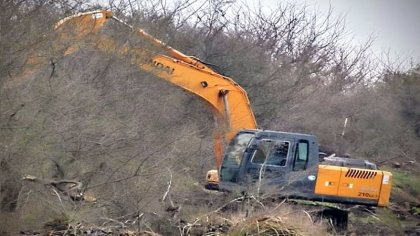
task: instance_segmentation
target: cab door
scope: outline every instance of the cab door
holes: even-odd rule
[[[289,140],[279,140],[263,139],[257,141],[255,149],[250,152],[245,170],[245,173],[248,179],[247,182],[262,182],[269,185],[273,184],[280,185],[284,182],[284,177],[291,169],[292,164],[290,156],[293,142]]]
[[[313,165],[309,165],[310,158],[310,154],[311,146],[309,141],[305,139],[298,139],[296,143],[291,160],[291,170],[287,177],[289,183],[284,189],[290,197],[291,196],[307,198],[313,193],[315,186],[316,174],[317,168]]]

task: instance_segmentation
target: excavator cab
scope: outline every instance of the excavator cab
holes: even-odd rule
[[[234,191],[238,190],[242,191],[250,186],[255,184],[277,188],[281,188],[281,194],[286,193],[288,189],[300,194],[313,192],[315,184],[316,168],[318,161],[318,142],[314,136],[302,134],[260,130],[245,130],[238,133],[227,148],[220,171],[220,181],[219,188],[223,190]]]

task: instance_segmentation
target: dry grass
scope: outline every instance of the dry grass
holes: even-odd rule
[[[242,210],[235,210],[230,213],[214,211],[208,214],[202,216],[184,225],[182,232],[186,235],[199,235],[211,233],[219,235],[276,235],[330,235],[327,231],[327,226],[321,222],[314,222],[314,219],[302,208],[296,205],[290,206],[285,203],[280,203],[276,206],[261,208],[246,207]]]
[[[229,231],[228,235],[328,235],[327,228],[322,222],[314,222],[311,216],[305,211],[296,206],[292,207],[286,204],[282,204],[274,208],[263,210],[259,212],[256,212],[250,216],[246,217],[246,214],[241,213],[233,214],[230,218],[234,226]]]

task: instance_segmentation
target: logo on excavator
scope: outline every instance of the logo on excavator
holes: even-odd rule
[[[360,197],[373,198],[377,198],[380,197],[376,194],[373,194],[364,192],[358,192],[358,196]]]
[[[176,69],[169,66],[167,66],[160,62],[156,60],[153,60],[152,63],[153,66],[171,75],[175,70]]]
[[[307,180],[314,181],[315,181],[316,177],[317,176],[311,175],[310,174],[307,178],[309,179]]]

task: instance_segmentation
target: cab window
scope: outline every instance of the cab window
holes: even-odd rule
[[[308,160],[309,148],[309,142],[306,140],[299,140],[299,141],[296,146],[296,150],[294,159],[293,168],[294,171],[305,170],[307,165]]]
[[[285,141],[271,140],[261,140],[261,141],[258,147],[255,151],[251,162],[255,164],[262,164],[276,166],[286,166],[289,149],[289,142]]]
[[[249,142],[252,138],[254,134],[248,133],[242,133],[235,137],[235,138],[230,144],[227,149],[224,159],[224,164],[226,165],[235,166],[239,166],[242,160],[243,155],[246,148]]]

